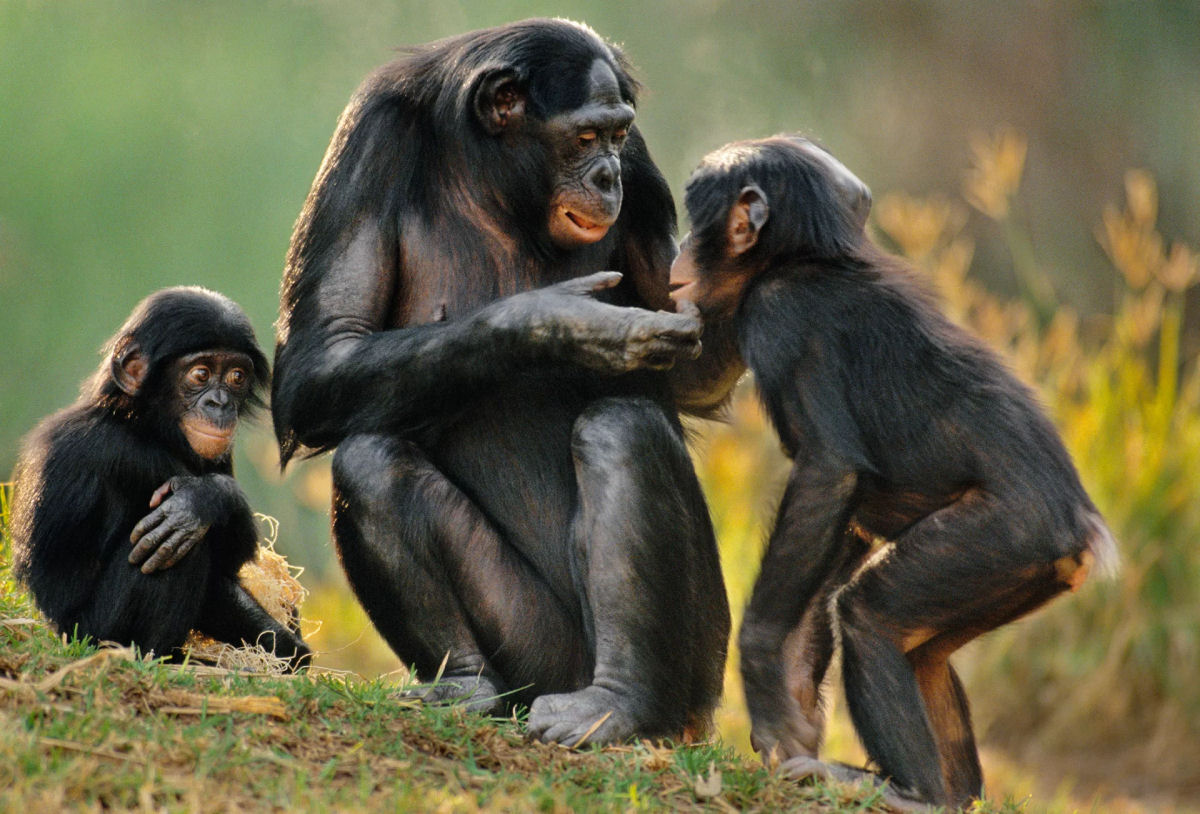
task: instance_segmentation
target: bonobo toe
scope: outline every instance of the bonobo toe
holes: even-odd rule
[[[573,748],[589,744],[606,744],[626,740],[637,733],[634,716],[628,711],[629,701],[609,690],[594,685],[572,693],[541,696],[535,700],[530,710],[528,728],[530,735],[538,740],[549,743],[562,743]]]
[[[437,683],[413,685],[402,693],[402,697],[418,699],[428,704],[460,704],[472,711],[487,715],[503,713],[503,703],[502,692],[498,686],[486,676],[463,676],[443,677]]]

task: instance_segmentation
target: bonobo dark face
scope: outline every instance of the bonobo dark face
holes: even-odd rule
[[[233,351],[213,350],[188,354],[176,360],[171,367],[170,378],[175,382],[179,409],[179,426],[192,450],[205,460],[218,460],[230,451],[240,411],[250,392],[253,381],[253,363],[247,355]]]
[[[769,218],[770,209],[766,195],[757,185],[751,184],[742,188],[726,210],[721,211],[721,224],[706,224],[689,210],[695,232],[686,235],[680,244],[680,251],[672,265],[670,273],[671,297],[677,303],[685,300],[694,303],[705,319],[725,319],[733,313],[741,299],[745,288],[758,272],[758,268],[743,262],[743,256],[758,243],[759,234]],[[718,252],[697,250],[703,233],[724,225],[717,235],[722,245]]]
[[[582,106],[551,117],[545,124],[548,142],[558,146],[558,176],[549,207],[548,232],[556,246],[567,249],[596,242],[603,238],[619,215],[622,199],[620,155],[635,115],[634,108],[623,100],[615,74],[606,61],[597,59],[593,64],[588,77],[588,97]]]

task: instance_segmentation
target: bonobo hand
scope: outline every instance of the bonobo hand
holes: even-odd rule
[[[701,323],[698,310],[689,303],[683,304],[677,313],[611,305],[594,299],[594,294],[616,285],[623,278],[619,272],[603,271],[506,298],[485,309],[487,324],[510,341],[530,343],[555,359],[610,373],[621,373],[644,368],[660,370],[670,368],[678,358],[695,358],[700,352]]]
[[[142,573],[147,574],[170,567],[182,559],[207,532],[212,522],[202,518],[200,510],[204,477],[177,476],[170,479],[153,493],[149,505],[153,511],[137,523],[129,538],[135,545],[128,558],[131,564],[141,564]]]

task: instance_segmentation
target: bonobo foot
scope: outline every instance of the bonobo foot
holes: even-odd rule
[[[788,696],[785,712],[763,723],[761,715],[754,719],[751,734],[751,745],[761,756],[764,763],[768,768],[796,757],[815,757],[822,739],[823,723],[819,718],[815,721],[811,720],[800,711],[797,704]]]
[[[931,804],[924,802],[904,789],[882,778],[876,773],[839,763],[828,763],[813,757],[797,756],[782,763],[779,770],[782,775],[790,779],[799,780],[811,777],[826,781],[832,781],[849,785],[861,785],[864,779],[876,786],[883,786],[883,802],[890,810],[898,812],[931,812],[935,809]]]
[[[504,710],[502,691],[493,681],[482,675],[444,676],[436,683],[415,685],[405,690],[401,695],[406,698],[414,698],[429,704],[460,704],[472,711],[487,715],[502,714]]]
[[[589,743],[602,744],[622,741],[635,735],[637,730],[634,716],[629,711],[629,700],[608,689],[593,685],[575,692],[540,696],[532,704],[528,719],[528,731],[532,737],[547,743],[562,743],[573,748]]]

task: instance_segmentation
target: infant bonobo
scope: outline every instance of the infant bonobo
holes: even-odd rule
[[[843,650],[843,678],[851,718],[870,757],[905,797],[936,805],[961,806],[982,794],[982,777],[963,688],[947,657],[974,637],[1013,620],[1082,583],[1090,569],[1113,567],[1117,556],[1111,534],[1084,490],[1058,435],[1029,392],[986,347],[944,318],[904,264],[875,247],[863,231],[871,200],[868,188],[825,150],[801,137],[777,137],[728,145],[705,158],[686,186],[685,200],[692,229],[672,270],[673,297],[697,304],[708,326],[732,322],[742,360],[753,370],[762,400],[793,467],[740,634],[741,665],[756,750],[794,774],[853,775],[853,770],[816,761],[823,725],[819,691],[837,638]]]
[[[232,474],[231,451],[237,420],[258,405],[269,380],[269,367],[243,311],[228,298],[198,287],[165,288],[142,301],[110,342],[99,370],[84,384],[78,402],[46,419],[26,438],[16,472],[14,513],[15,573],[28,585],[39,608],[62,632],[128,644],[174,659],[191,629],[228,644],[257,643],[289,660],[293,669],[305,664],[311,652],[294,631],[274,620],[238,581],[238,569],[256,555],[257,533],[251,510]]]

